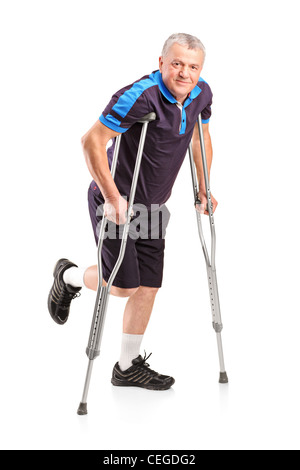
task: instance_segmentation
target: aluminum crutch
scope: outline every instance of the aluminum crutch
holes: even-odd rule
[[[129,231],[132,214],[135,195],[139,173],[147,131],[148,124],[156,119],[155,113],[150,113],[137,122],[143,124],[141,132],[138,150],[131,187],[128,206],[127,217],[123,230],[122,239],[118,258],[109,278],[106,286],[102,285],[103,274],[102,273],[102,258],[101,256],[105,230],[108,220],[104,215],[100,226],[97,256],[98,254],[98,285],[95,306],[88,344],[86,351],[89,360],[82,398],[77,413],[80,415],[87,415],[87,399],[94,360],[100,353],[100,346],[103,332],[109,297],[111,287],[122,262],[124,257]],[[122,134],[117,136],[116,141],[111,169],[112,178],[115,174]]]
[[[210,260],[203,234],[201,219],[201,214],[196,210],[198,229],[204,255],[206,263],[209,289],[210,300],[213,320],[213,327],[217,335],[218,350],[220,365],[220,377],[219,382],[223,384],[228,384],[228,379],[225,367],[221,334],[223,327],[221,317],[219,298],[217,281],[215,260],[216,244],[216,239],[215,226],[213,212],[213,207],[211,199],[210,185],[209,181],[205,149],[201,114],[198,117],[198,129],[199,133],[204,177],[205,181],[206,193],[208,204],[207,210],[209,214],[211,237],[211,258]],[[192,141],[189,146],[189,153],[195,204],[195,210],[201,202],[198,197],[199,187],[195,165],[193,157]]]

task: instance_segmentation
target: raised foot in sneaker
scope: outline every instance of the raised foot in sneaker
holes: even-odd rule
[[[81,295],[79,292],[81,289],[81,287],[74,287],[65,283],[63,279],[63,274],[67,269],[78,266],[71,262],[67,259],[60,259],[56,264],[53,272],[54,280],[53,284],[50,291],[48,298],[48,309],[50,314],[52,318],[57,324],[61,325],[65,324],[68,319],[69,315],[71,301],[75,298]]]
[[[112,377],[111,381],[113,385],[118,386],[132,386],[139,387],[151,390],[166,390],[170,388],[175,382],[174,378],[172,377],[160,374],[151,369],[150,368],[148,363],[146,363],[147,359],[151,356],[152,352],[150,355],[146,357],[146,353],[144,358],[140,355],[132,361],[133,366],[122,372],[117,362],[113,369]]]

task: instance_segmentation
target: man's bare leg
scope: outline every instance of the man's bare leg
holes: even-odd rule
[[[123,322],[123,333],[130,334],[143,335],[148,324],[152,311],[156,295],[159,289],[150,287],[142,286],[130,289],[124,289],[112,286],[111,291],[112,295],[120,297],[129,297],[125,308]],[[97,266],[91,266],[85,271],[84,278],[85,287],[96,291],[98,284],[98,270]],[[103,279],[103,285],[107,284]]]
[[[151,315],[156,295],[159,289],[143,286],[137,288],[127,289],[122,289],[112,285],[111,292],[112,295],[120,297],[129,297],[125,309],[123,319],[123,331],[119,364],[121,370],[127,370],[132,364],[132,360],[139,356],[141,343]],[[98,270],[97,266],[92,266],[85,271],[84,278],[85,286],[91,289],[97,290],[98,282]],[[106,285],[106,283],[103,279],[103,284]]]

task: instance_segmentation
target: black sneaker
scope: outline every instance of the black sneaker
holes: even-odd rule
[[[118,386],[134,386],[143,388],[151,390],[166,390],[170,388],[175,382],[174,378],[170,377],[171,376],[162,375],[152,370],[146,362],[146,360],[150,357],[152,353],[146,358],[146,353],[144,358],[140,355],[132,361],[133,366],[122,372],[117,362],[114,367],[111,381],[113,385]]]
[[[61,259],[56,263],[53,274],[54,278],[54,282],[50,291],[48,298],[48,309],[51,316],[54,321],[58,324],[63,325],[68,319],[71,301],[75,298],[81,295],[79,292],[81,289],[81,287],[74,287],[65,283],[63,279],[63,273],[68,269],[72,267],[79,267],[67,259]]]

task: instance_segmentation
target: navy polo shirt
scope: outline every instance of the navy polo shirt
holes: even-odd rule
[[[99,119],[106,127],[123,134],[119,154],[118,163],[115,176],[115,183],[121,195],[129,197],[134,168],[142,125],[136,122],[141,118],[152,111],[156,114],[156,120],[149,124],[147,133],[134,202],[150,208],[152,204],[164,204],[171,195],[172,188],[187,151],[198,116],[201,112],[202,123],[208,123],[211,115],[212,93],[208,84],[202,78],[181,106],[164,84],[160,71],[155,71],[130,85],[119,90],[112,98]],[[115,138],[113,144],[107,151],[110,168],[115,144]],[[93,188],[98,189],[93,181]]]

